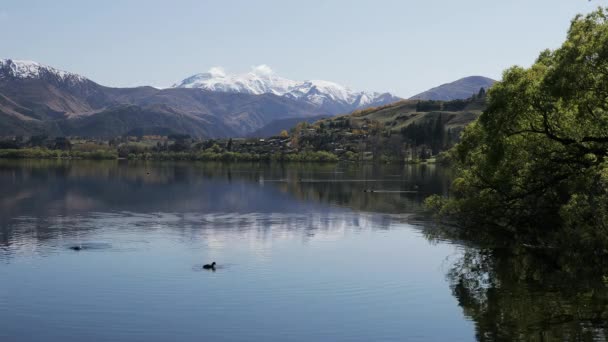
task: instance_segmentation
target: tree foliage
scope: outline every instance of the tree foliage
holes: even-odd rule
[[[448,138],[441,113],[433,120],[429,120],[421,124],[413,123],[401,129],[401,134],[407,143],[415,145],[422,145],[424,144],[430,146],[434,154],[439,153],[444,147]]]
[[[449,199],[433,197],[426,202],[441,214],[451,217],[468,226],[492,226],[515,237],[545,241],[592,244],[603,253],[608,253],[608,169],[606,158],[608,151],[608,25],[606,13],[602,8],[587,15],[575,17],[571,23],[566,42],[555,51],[543,51],[531,68],[513,67],[504,72],[502,81],[494,85],[488,92],[488,107],[475,123],[466,128],[461,141],[450,153],[459,169],[459,177],[453,182]]]

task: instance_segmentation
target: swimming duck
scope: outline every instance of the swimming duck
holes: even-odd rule
[[[78,245],[79,246],[74,246],[68,247],[73,250],[78,251],[82,250],[83,248],[82,246]]]
[[[203,269],[215,269],[216,262],[212,262],[211,264],[207,264],[203,265]]]

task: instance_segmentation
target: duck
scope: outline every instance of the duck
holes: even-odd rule
[[[77,251],[79,251],[83,249],[83,247],[79,245],[75,246],[68,247],[71,249]]]
[[[203,265],[203,269],[209,269],[214,270],[215,268],[216,262],[212,262],[211,264],[207,264]]]

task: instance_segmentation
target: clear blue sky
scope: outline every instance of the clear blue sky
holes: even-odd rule
[[[309,0],[303,1],[230,0],[114,1],[55,0],[51,1],[1,0],[0,5],[0,58],[29,59],[82,74],[104,85],[115,86],[155,85],[166,86],[195,73],[202,72],[214,66],[222,66],[229,72],[246,72],[254,65],[267,64],[282,76],[298,80],[325,79],[363,90],[391,91],[404,98],[434,86],[470,75],[482,75],[499,79],[503,69],[515,64],[529,66],[542,49],[558,47],[563,41],[570,21],[576,13],[586,13],[601,5],[608,5],[606,0],[434,0],[356,1]]]

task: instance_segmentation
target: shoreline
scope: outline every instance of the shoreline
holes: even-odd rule
[[[330,152],[324,151],[310,151],[281,154],[260,154],[233,152],[224,152],[216,153],[204,151],[190,152],[159,152],[131,153],[126,156],[120,156],[117,151],[104,150],[90,151],[75,151],[38,148],[26,148],[22,149],[0,149],[0,159],[11,160],[27,159],[32,160],[101,160],[156,161],[192,161],[235,162],[312,162],[325,163],[398,164],[408,165],[433,164],[441,164],[434,158],[413,161],[388,159],[384,158],[376,159],[350,159],[342,158]]]

